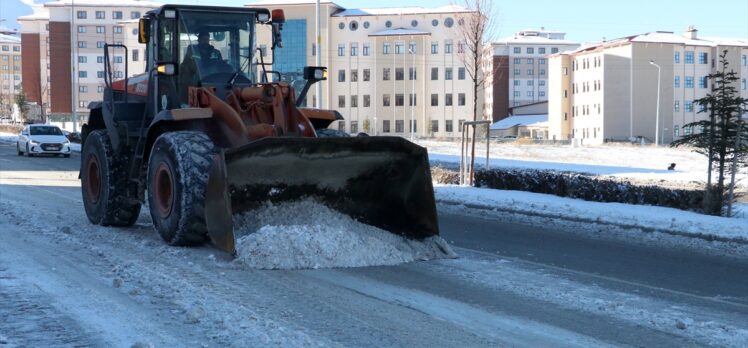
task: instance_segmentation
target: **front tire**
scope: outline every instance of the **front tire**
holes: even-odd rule
[[[30,151],[30,149],[28,143],[26,145],[26,153],[27,157],[34,157],[34,156]]]
[[[156,230],[169,245],[180,246],[202,245],[208,238],[205,220],[205,192],[213,156],[216,152],[214,144],[205,133],[193,131],[166,132],[158,137],[152,148],[148,168],[148,196],[150,213]]]
[[[128,197],[127,192],[127,174],[125,170],[127,162],[127,158],[121,158],[115,154],[108,136],[105,130],[97,130],[90,133],[83,147],[81,158],[81,187],[84,206],[88,219],[94,224],[99,224],[105,226],[132,226],[136,221],[142,208],[140,203]]]
[[[20,146],[20,145],[17,141],[17,155],[19,156],[23,156],[23,151],[21,151]]]

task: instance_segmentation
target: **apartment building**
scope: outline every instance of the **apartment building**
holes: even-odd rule
[[[517,32],[513,36],[501,39],[491,44],[490,69],[492,73],[486,87],[485,100],[486,108],[494,122],[509,116],[509,108],[517,106],[542,102],[548,100],[548,77],[549,71],[548,56],[560,52],[577,49],[580,45],[575,42],[566,40],[563,32],[551,31],[542,29],[528,29]]]
[[[643,136],[653,143],[657,138],[662,145],[698,130],[690,129],[683,125],[708,117],[694,101],[709,94],[711,86],[707,76],[720,68],[719,55],[726,50],[730,69],[735,70],[739,75],[737,87],[742,97],[748,98],[747,82],[748,76],[748,39],[711,38],[698,36],[697,30],[691,27],[681,35],[671,32],[652,32],[594,44],[574,51],[555,54],[550,57],[549,96],[549,130],[551,139],[563,140],[576,139],[584,144],[599,144],[605,141],[623,141]],[[660,95],[658,104],[658,75],[659,77]]]
[[[12,112],[12,106],[15,102],[16,95],[21,92],[22,76],[22,72],[21,39],[12,31],[1,30],[0,33],[0,117],[9,116]]]
[[[328,67],[328,81],[322,82],[322,107],[339,110],[345,119],[332,126],[351,133],[362,132],[381,135],[459,137],[461,121],[472,120],[472,85],[460,55],[465,46],[459,38],[459,29],[469,11],[461,7],[449,6],[434,8],[419,7],[347,9],[329,1],[321,1],[321,65]],[[252,3],[246,6],[284,9],[286,20],[283,33],[283,47],[277,50],[273,69],[282,72],[292,82],[305,65],[315,65],[317,50],[315,42],[315,1],[295,1],[269,0]],[[265,47],[269,45],[268,35],[260,33],[259,44]],[[307,99],[309,105],[316,105],[314,88]]]
[[[23,61],[30,63],[24,65],[23,72],[27,77],[23,85],[29,101],[44,103],[50,115],[70,115],[72,108],[73,92],[77,101],[76,110],[79,115],[88,113],[88,102],[101,100],[104,86],[104,44],[125,44],[128,48],[127,57],[122,49],[110,50],[114,79],[124,78],[126,59],[128,64],[128,72],[129,76],[144,72],[144,46],[137,43],[137,20],[146,12],[159,6],[157,2],[133,0],[59,0],[34,7],[34,14],[19,17],[23,50]],[[75,78],[75,88],[71,90],[71,78]]]

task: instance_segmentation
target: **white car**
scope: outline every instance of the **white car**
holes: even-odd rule
[[[25,127],[20,134],[17,141],[17,151],[19,156],[25,154],[30,157],[39,154],[45,154],[62,155],[69,158],[71,153],[70,142],[63,133],[61,129],[55,126],[43,124],[33,124]]]

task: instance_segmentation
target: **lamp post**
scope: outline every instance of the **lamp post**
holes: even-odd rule
[[[657,147],[659,144],[659,122],[660,100],[660,91],[661,77],[660,79],[661,73],[661,67],[657,64],[656,64],[654,60],[650,60],[650,64],[654,66],[658,69],[657,86],[657,98],[656,115],[655,138],[655,143]]]
[[[321,66],[321,51],[320,16],[320,0],[317,0],[315,6],[315,15],[316,19],[315,28],[315,52],[316,54],[315,59],[315,63],[317,67]],[[320,109],[322,108],[322,98],[321,94],[322,92],[321,83],[316,83],[315,90],[316,107]]]
[[[408,51],[413,57],[412,70],[413,68],[413,74],[408,76],[412,79],[412,97],[410,98],[411,106],[411,112],[410,131],[411,131],[410,142],[414,141],[415,126],[414,123],[415,122],[414,113],[416,105],[415,83],[416,73],[415,60],[416,56],[413,47],[409,47]]]

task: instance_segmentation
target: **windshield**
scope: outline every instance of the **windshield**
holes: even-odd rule
[[[38,126],[34,127],[30,127],[30,135],[63,135],[62,131],[57,127],[51,126]]]

